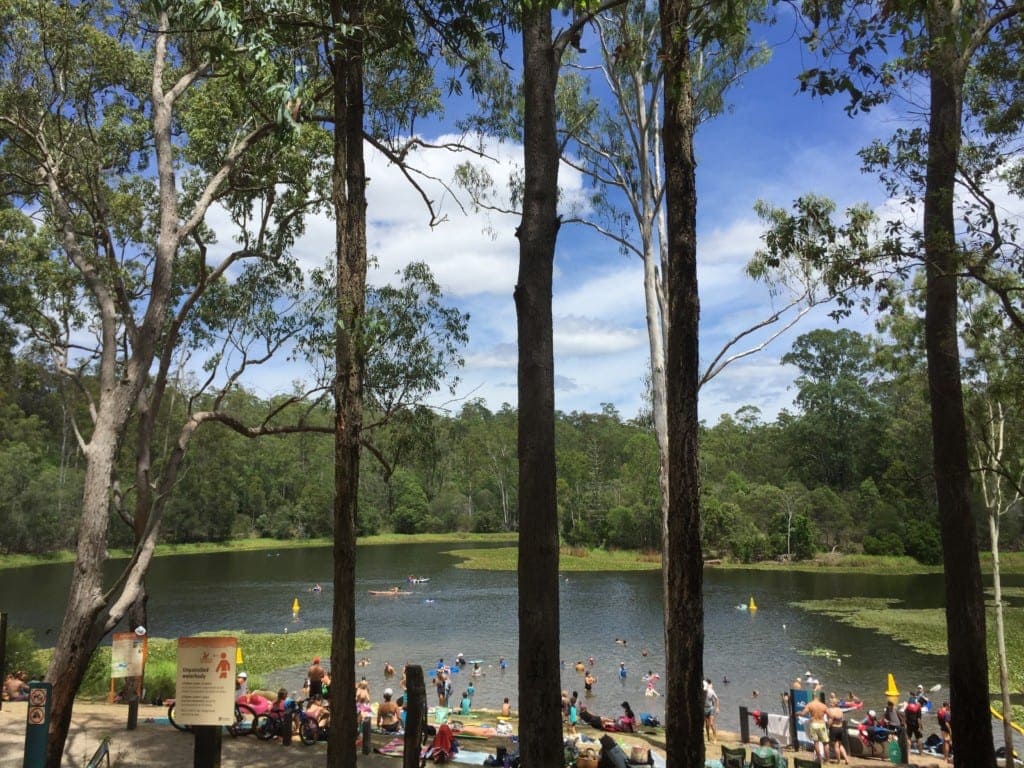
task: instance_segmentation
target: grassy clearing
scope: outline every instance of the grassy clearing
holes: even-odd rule
[[[314,656],[329,658],[331,647],[331,634],[325,629],[311,629],[285,634],[253,633],[231,630],[201,633],[206,636],[220,636],[237,637],[243,656],[243,663],[240,668],[248,672],[250,689],[264,688],[264,678],[269,673],[299,664],[308,664]],[[174,696],[177,665],[177,639],[149,637],[149,655],[146,667],[146,699],[162,699]],[[92,659],[79,693],[80,698],[103,699],[109,691],[111,646],[108,641],[97,650]],[[363,651],[370,648],[372,644],[358,637],[355,651]],[[53,649],[38,651],[39,660],[47,665]]]
[[[560,551],[559,570],[565,572],[632,571],[647,570],[659,570],[661,566],[660,556],[656,554],[620,550],[612,551],[562,547]],[[453,550],[446,553],[461,558],[456,567],[477,570],[498,570],[513,571],[517,570],[518,554],[518,547],[502,547],[483,550],[471,549]]]

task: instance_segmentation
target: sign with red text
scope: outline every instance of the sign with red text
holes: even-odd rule
[[[232,637],[190,637],[178,639],[177,664],[177,682],[174,721],[190,725],[231,725],[234,721],[236,660],[237,639]]]

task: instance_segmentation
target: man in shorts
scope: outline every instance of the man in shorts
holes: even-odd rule
[[[827,757],[828,731],[825,719],[828,708],[823,700],[824,695],[811,699],[799,714],[810,718],[807,729],[808,736],[813,744],[816,758],[820,763],[826,763]]]
[[[916,750],[919,755],[921,753],[922,725],[922,707],[917,698],[912,696],[908,701],[903,711],[903,716],[906,729],[906,733],[909,744],[912,748],[916,744]]]
[[[719,698],[714,690],[713,685],[710,679],[705,679],[704,684],[705,703],[704,708],[704,714],[706,737],[710,743],[716,743],[717,739],[717,732],[715,720],[716,716],[720,711],[720,703]]]

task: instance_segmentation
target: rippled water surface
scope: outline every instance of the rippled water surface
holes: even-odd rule
[[[779,711],[778,696],[794,676],[810,669],[830,689],[843,694],[852,689],[870,704],[882,704],[887,673],[894,673],[901,688],[946,683],[945,659],[916,653],[884,637],[790,607],[793,601],[848,596],[883,596],[901,599],[907,607],[939,607],[943,597],[939,576],[882,576],[705,570],[705,670],[722,696],[722,726],[737,728],[739,705]],[[441,657],[450,663],[460,651],[469,660],[480,659],[482,675],[475,680],[475,706],[497,708],[506,695],[517,705],[517,598],[515,573],[460,570],[446,550],[467,545],[430,544],[358,547],[356,633],[373,643],[370,666],[362,667],[376,698],[384,686],[383,663],[417,663],[432,671]],[[331,627],[331,549],[324,548],[164,557],[155,560],[150,574],[150,634],[169,637],[222,629],[283,633],[309,627]],[[562,688],[583,692],[582,676],[574,672],[574,661],[593,657],[597,683],[588,707],[599,714],[616,714],[623,699],[637,711],[663,715],[661,697],[645,697],[642,676],[649,670],[663,675],[664,653],[660,572],[564,574],[560,579]],[[10,629],[32,627],[42,645],[52,645],[65,606],[71,566],[55,565],[3,571],[0,577],[0,610],[8,611]],[[308,660],[296,658],[296,667],[284,673],[280,682],[293,689],[300,687]],[[414,593],[395,597],[370,596],[369,590],[386,590],[393,585]],[[808,654],[814,649],[829,649],[841,655],[841,664]],[[458,697],[469,679],[468,669],[453,678]],[[408,587],[404,580],[408,574],[431,578],[428,583]],[[759,611],[738,610],[754,597]],[[499,655],[509,660],[507,672],[498,670]],[[616,672],[623,661],[628,675],[621,681]],[[319,595],[308,591],[318,581],[325,588]],[[292,617],[294,599],[301,603],[297,621]]]

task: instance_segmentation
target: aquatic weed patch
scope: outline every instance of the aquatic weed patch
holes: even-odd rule
[[[825,600],[798,601],[790,604],[800,609],[829,616],[848,625],[873,631],[891,638],[923,654],[947,656],[946,629],[946,618],[944,609],[909,609],[901,606],[903,601],[886,598],[851,597]],[[1004,607],[1005,639],[1009,670],[1011,691],[1024,691],[1024,608]],[[993,692],[998,690],[998,659],[994,607],[989,605],[987,611],[987,642],[990,688]]]

